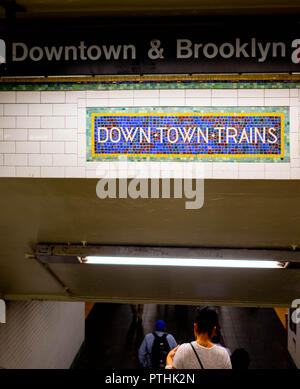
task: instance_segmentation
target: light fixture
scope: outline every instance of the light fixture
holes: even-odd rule
[[[130,265],[153,266],[166,266],[189,267],[203,267],[236,268],[258,268],[262,269],[283,268],[288,264],[285,262],[269,260],[251,260],[229,259],[222,259],[176,258],[152,257],[148,257],[104,256],[89,256],[85,257],[80,257],[80,263],[92,264],[111,265]]]
[[[90,244],[82,240],[82,244],[71,244],[41,243],[36,246],[34,257],[43,263],[54,264],[81,264],[120,265],[173,267],[171,266],[197,268],[204,267],[212,268],[279,269],[285,268],[292,269],[300,269],[300,250],[245,249],[219,248],[158,247],[142,246],[115,246]]]

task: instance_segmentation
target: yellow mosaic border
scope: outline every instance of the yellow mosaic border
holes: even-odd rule
[[[128,155],[130,157],[181,157],[192,157],[197,158],[208,157],[212,158],[216,157],[243,158],[241,157],[264,158],[270,157],[273,158],[284,158],[284,113],[261,113],[213,113],[176,113],[91,113],[92,121],[92,127],[91,131],[92,139],[92,148],[91,152],[93,157],[111,157],[124,156]],[[94,152],[95,148],[95,116],[254,116],[252,117],[261,116],[277,116],[281,117],[281,152],[279,155],[267,154],[199,154],[128,154],[130,153],[124,154],[120,153],[114,154],[97,154]]]
[[[119,82],[134,81],[138,82],[149,81],[211,81],[240,81],[263,80],[299,81],[300,79],[300,74],[278,73],[269,74],[263,73],[251,73],[249,74],[245,73],[243,74],[172,74],[128,75],[114,75],[92,76],[51,76],[43,77],[45,76],[37,77],[0,77],[0,83],[18,83],[22,82],[29,83],[46,83],[69,82],[79,83],[90,82]]]

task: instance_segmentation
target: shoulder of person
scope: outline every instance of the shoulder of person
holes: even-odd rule
[[[220,345],[216,345],[214,346],[215,350],[216,350],[221,354],[228,355],[229,357],[227,349],[224,347]]]
[[[166,336],[170,338],[173,338],[174,339],[173,335],[169,333],[166,333]]]
[[[175,368],[183,368],[183,364],[185,359],[186,353],[186,349],[187,351],[189,347],[189,343],[184,343],[180,345],[176,352],[174,356],[174,360],[173,360]]]
[[[146,334],[145,337],[147,339],[154,338],[153,332]]]
[[[177,353],[179,352],[180,354],[186,352],[184,351],[191,347],[190,344],[191,343],[184,343],[180,345],[179,346],[179,347],[176,352]]]

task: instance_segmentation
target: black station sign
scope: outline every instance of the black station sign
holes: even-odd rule
[[[128,29],[122,26],[118,28],[102,28],[90,30],[84,29],[59,31],[52,29],[46,33],[40,30],[23,33],[19,30],[10,32],[4,30],[0,32],[0,76],[94,75],[159,74],[241,73],[300,72],[300,32],[293,33],[284,31],[256,30],[244,32],[230,31],[222,27],[216,29],[200,27],[192,27],[177,28],[173,26],[156,26],[152,28],[132,27]]]

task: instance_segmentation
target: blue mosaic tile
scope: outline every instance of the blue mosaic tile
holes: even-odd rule
[[[289,107],[226,107],[222,108],[180,107],[115,108],[87,108],[87,161],[125,160],[132,161],[172,161],[255,162],[289,162]]]

